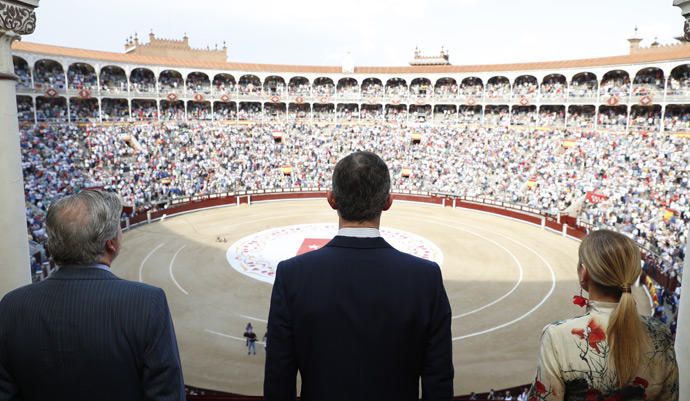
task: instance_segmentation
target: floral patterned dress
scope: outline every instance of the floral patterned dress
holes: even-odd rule
[[[586,315],[550,324],[543,331],[536,378],[529,393],[528,401],[639,401],[644,400],[677,401],[679,396],[678,370],[673,341],[670,331],[659,322],[653,319],[641,317],[650,337],[648,348],[643,354],[643,361],[633,382],[622,388],[618,386],[615,376],[609,368],[608,358],[610,349],[607,342],[606,331],[610,315],[618,304],[590,301]]]

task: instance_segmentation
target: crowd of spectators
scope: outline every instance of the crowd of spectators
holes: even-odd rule
[[[241,105],[238,114],[238,120],[256,120],[261,118],[262,112],[262,108],[261,103],[241,103]]]
[[[186,118],[196,120],[211,120],[212,118],[211,104],[208,102],[188,102],[188,114]]]
[[[665,130],[673,132],[690,132],[690,110],[686,107],[681,108],[667,108],[666,113],[664,117],[664,122]]]
[[[237,120],[237,107],[236,103],[230,103],[216,102],[214,105],[214,119],[222,121],[225,120]]]
[[[78,122],[97,122],[99,119],[99,113],[98,100],[94,98],[88,99],[82,99],[74,100],[70,102],[70,115],[71,121]]]
[[[635,129],[652,130],[659,130],[661,122],[661,109],[652,109],[637,107],[633,107],[631,112],[630,121],[630,127]]]
[[[610,77],[603,80],[601,84],[600,91],[601,96],[606,96],[625,97],[629,95],[630,91],[630,80],[626,73],[625,75],[613,75]]]
[[[210,82],[208,78],[205,74],[201,73],[192,73],[188,76],[186,84],[187,92],[191,94],[201,93],[206,94],[211,94],[211,89]]]
[[[259,95],[262,91],[262,87],[260,81],[258,77],[254,77],[255,79],[243,77],[237,85],[237,89],[240,95]]]
[[[154,74],[149,70],[143,69],[135,69],[131,72],[130,77],[131,87],[131,91],[135,93],[151,93],[156,92],[156,82]]]
[[[264,84],[264,94],[267,96],[272,96],[276,95],[280,96],[286,93],[286,86],[282,78],[273,77],[266,80]]]
[[[517,79],[513,89],[513,94],[519,97],[523,96],[528,98],[536,96],[538,89],[538,85],[535,77],[521,77]]]
[[[336,90],[335,84],[329,79],[328,80],[322,79],[316,79],[312,87],[312,94],[321,98],[327,98],[335,94]],[[348,91],[352,89],[357,90],[358,88],[356,81],[352,80],[349,82],[341,89]],[[354,81],[354,86],[349,84]],[[340,92],[341,88],[339,86],[338,91]]]
[[[383,96],[384,90],[383,86],[381,82],[377,80],[366,80],[363,84],[361,90],[361,95],[364,97],[379,97]]]
[[[36,116],[38,121],[49,121],[60,122],[68,120],[66,99],[62,98],[55,99],[41,98],[36,99]]]
[[[158,120],[158,109],[155,101],[151,100],[133,100],[131,104],[132,112],[132,118],[139,121]]]
[[[310,110],[309,105],[303,104],[298,106],[292,107],[288,110],[288,118],[292,120],[305,120],[310,118]]]
[[[282,102],[280,108],[275,110],[272,103],[267,103],[265,108],[258,102],[240,102],[239,113],[236,103],[214,102],[212,110],[209,102],[188,102],[188,110],[185,118],[184,102],[180,100],[172,101],[162,99],[160,107],[161,120],[203,120],[282,121],[285,117],[285,106]],[[663,117],[658,106],[633,106],[629,120],[624,106],[612,107],[604,105],[596,115],[598,127],[617,130],[630,129],[652,131],[661,129],[671,132],[690,132],[690,114],[685,106],[672,105],[667,107]],[[351,105],[339,104],[337,114],[332,104],[313,104],[315,120],[332,121],[336,119],[402,122],[407,121],[431,121],[432,109],[427,105],[408,105],[389,104],[383,109],[372,110],[370,105],[363,105],[362,112],[358,113]],[[538,111],[532,106],[503,106],[487,105],[484,118],[488,125],[504,125],[541,126],[562,128],[566,122],[564,106],[541,106]],[[437,105],[433,110],[433,120],[472,124],[481,122],[482,116],[481,106],[460,106],[456,113],[451,105]],[[50,98],[42,97],[37,100],[36,116],[39,121],[62,121],[67,119],[67,106],[63,97]],[[75,122],[99,121],[99,107],[95,98],[70,100],[70,119]],[[130,121],[127,100],[106,98],[102,100],[101,111],[103,121]],[[590,106],[570,106],[567,119],[568,128],[594,128],[595,123],[594,110],[589,110]],[[158,111],[155,100],[134,99],[132,103],[131,120],[138,121],[157,119]],[[298,107],[299,111],[290,111],[287,116],[291,119],[307,119],[313,116],[306,104],[290,104],[290,108]],[[19,117],[23,120],[33,120],[33,107],[25,97],[18,104]],[[409,108],[409,113],[404,111],[405,106]]]
[[[162,101],[160,107],[160,120],[168,120],[181,121],[185,119],[185,105],[183,101],[177,100],[179,101]]]
[[[182,76],[178,73],[161,73],[159,79],[159,92],[162,94],[166,94],[170,92],[175,92],[179,89],[184,87],[184,82]]]
[[[458,118],[460,123],[467,124],[480,124],[482,119],[482,115],[480,106],[460,106]]]
[[[33,101],[31,97],[25,96],[17,96],[17,105],[18,121],[34,121],[34,110]]]
[[[486,88],[486,95],[488,99],[498,98],[511,97],[511,85],[507,78],[496,78],[488,81]]]
[[[593,107],[589,109],[585,107],[573,107],[569,109],[568,120],[568,127],[575,129],[593,129],[595,124],[595,111]]]
[[[125,121],[129,121],[129,109],[127,101],[123,99],[102,99],[102,117],[105,122]]]
[[[616,129],[623,129],[626,127],[628,119],[627,114],[624,109],[615,108],[611,107],[611,108],[600,110],[598,116],[598,121],[599,127],[605,128]]]
[[[457,111],[454,106],[447,106],[441,105],[435,107],[434,112],[434,121],[441,122],[453,122],[457,120]],[[404,119],[400,121],[405,121]]]
[[[74,90],[80,90],[84,89],[91,90],[97,88],[97,77],[95,71],[91,68],[82,64],[75,64],[70,67],[67,72],[67,77],[69,84],[69,89]]]
[[[511,125],[526,126],[536,126],[538,121],[538,114],[536,106],[521,106],[517,107],[513,107],[512,111],[511,120]]]
[[[407,106],[402,106],[400,107],[387,107],[385,110],[385,120],[391,122],[404,122],[408,119]]]
[[[668,88],[668,95],[676,96],[681,95],[686,95],[690,93],[690,69],[684,68],[673,74],[669,77]]]
[[[264,111],[263,115],[264,121],[285,121],[286,113],[285,104],[279,104],[267,103],[264,107]]]
[[[311,86],[308,81],[304,80],[291,80],[288,86],[288,94],[292,96],[300,96],[305,97],[311,95]]]
[[[340,120],[347,121],[349,122],[358,119],[358,114],[359,114],[357,105],[349,104],[339,104],[336,113],[336,117]]]
[[[431,82],[427,79],[416,79],[412,81],[409,89],[410,95],[417,98],[423,98],[431,96],[433,92],[432,87],[433,89]]]
[[[593,75],[589,74],[583,74],[574,78],[570,86],[569,93],[570,98],[596,98],[597,94],[598,83],[596,79]]]
[[[434,93],[435,97],[442,99],[456,99],[459,93],[459,88],[455,80],[446,79],[444,80],[439,80],[436,85],[434,89]]]
[[[322,104],[317,104],[313,106],[313,115],[315,121],[326,122],[330,122],[334,120],[336,114],[334,105]]]
[[[638,74],[635,78],[633,84],[633,95],[637,96],[641,96],[653,94],[659,94],[663,95],[665,88],[665,82],[663,74],[661,70],[656,70],[655,73]]]
[[[127,92],[127,79],[124,71],[118,68],[102,68],[100,75],[100,81],[101,91],[104,96],[110,93],[118,93]]]
[[[391,98],[395,98],[399,99],[406,98],[409,91],[405,81],[400,79],[395,80],[390,80],[385,89],[385,93],[387,97]]]
[[[376,152],[389,162],[395,189],[451,193],[525,205],[551,214],[573,213],[586,223],[622,231],[661,256],[661,268],[672,276],[682,269],[682,248],[690,221],[690,188],[689,184],[690,142],[684,138],[658,134],[618,134],[532,130],[510,130],[504,127],[488,128],[441,126],[425,126],[414,128],[423,135],[418,145],[409,140],[409,128],[402,124],[390,125],[321,126],[308,124],[229,125],[207,122],[182,123],[168,122],[113,126],[91,125],[84,127],[57,124],[23,127],[21,134],[28,222],[35,239],[41,241],[43,214],[48,202],[57,195],[92,186],[101,186],[120,192],[126,203],[141,211],[179,196],[261,189],[304,187],[328,187],[334,161],[354,150],[368,149]],[[586,201],[586,193],[594,191],[608,198],[602,204]],[[286,133],[284,141],[276,142],[272,134],[276,130]],[[294,173],[285,176],[280,169],[291,165]],[[402,168],[411,170],[410,178],[401,175]],[[566,140],[576,144],[565,147]]]
[[[462,95],[469,97],[481,97],[483,93],[484,88],[481,80],[476,78],[471,78],[463,80],[461,84],[461,91]]]
[[[549,76],[545,78],[540,90],[542,98],[549,99],[564,99],[568,90],[566,81],[564,76]]]
[[[540,126],[547,127],[564,128],[565,122],[565,107],[552,107],[544,106],[540,109],[539,114],[538,125]]]
[[[484,124],[491,126],[506,126],[510,125],[511,120],[510,113],[510,109],[506,106],[487,106],[484,115]]]
[[[13,59],[14,65],[14,71],[15,75],[19,78],[17,82],[17,88],[26,88],[28,89],[32,87],[31,82],[31,77],[29,67],[27,63],[19,59],[15,58]]]
[[[66,89],[65,74],[60,64],[51,62],[45,62],[41,63],[37,63],[34,72],[34,85],[41,90],[46,90],[50,88],[57,90],[62,90]]]

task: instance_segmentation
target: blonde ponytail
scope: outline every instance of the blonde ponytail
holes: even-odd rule
[[[641,273],[640,250],[632,240],[622,234],[608,230],[601,230],[590,233],[582,242],[579,251],[580,261],[587,269],[592,280],[609,291],[620,293],[620,300],[610,318],[607,330],[607,340],[610,350],[609,361],[615,371],[619,386],[622,387],[634,380],[642,360],[643,351],[649,339],[647,332],[639,316],[636,305],[630,289]]]

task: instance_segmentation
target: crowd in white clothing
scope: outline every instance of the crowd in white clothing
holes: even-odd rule
[[[662,268],[671,275],[682,269],[682,248],[690,221],[690,173],[686,167],[690,164],[690,141],[686,138],[655,134],[617,134],[530,130],[510,130],[506,128],[476,128],[387,125],[324,126],[295,124],[231,125],[206,122],[185,123],[167,122],[115,126],[95,125],[79,128],[71,125],[25,126],[21,132],[28,221],[35,238],[42,241],[42,219],[47,203],[59,194],[70,193],[85,187],[100,186],[119,192],[127,203],[139,211],[159,206],[174,197],[246,190],[305,187],[328,188],[334,162],[351,151],[367,149],[380,154],[389,164],[395,189],[447,193],[484,198],[529,206],[550,214],[569,213],[592,225],[609,227],[630,235],[662,258]],[[607,198],[603,203],[591,203],[585,195],[595,192]],[[280,168],[286,166],[293,167],[292,175],[285,175]],[[411,141],[411,132],[421,134],[421,141]],[[274,139],[274,131],[283,132],[282,142]],[[402,176],[403,169],[412,171],[409,177]],[[385,117],[381,110],[371,113]]]

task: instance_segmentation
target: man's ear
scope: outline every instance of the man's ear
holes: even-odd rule
[[[112,238],[114,239],[107,240],[105,246],[106,251],[110,254],[115,254],[119,251],[118,240],[117,238]]]
[[[389,194],[384,207],[383,210],[384,211],[385,211],[389,210],[392,205],[393,201],[393,199],[392,195]]]
[[[326,195],[327,200],[330,206],[333,210],[338,210],[338,208],[337,203],[333,194],[332,191],[328,191]]]

